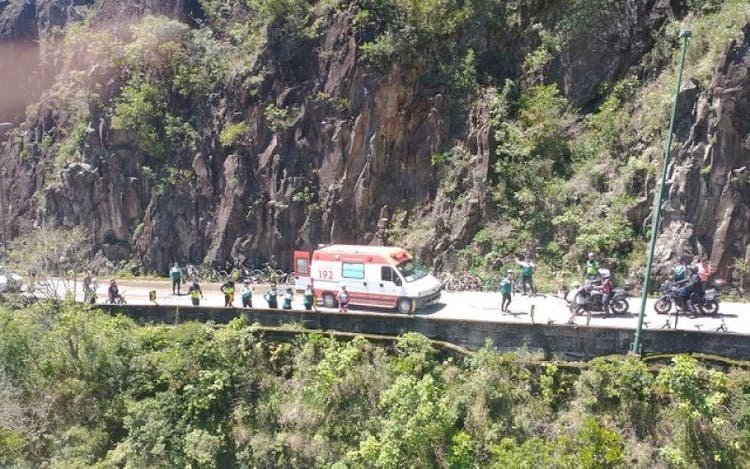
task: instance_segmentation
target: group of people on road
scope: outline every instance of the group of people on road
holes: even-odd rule
[[[224,307],[234,307],[238,282],[241,286],[240,291],[241,303],[243,308],[252,308],[255,288],[252,280],[246,279],[240,282],[235,276],[231,276],[221,285],[220,290],[224,297]],[[275,282],[271,282],[269,289],[262,296],[270,309],[277,309],[280,301],[282,309],[291,310],[295,296],[293,288],[289,287],[282,290]],[[172,285],[172,295],[181,295],[181,286],[185,281],[184,274],[176,261],[170,269],[169,274]],[[193,280],[188,290],[192,305],[199,306],[201,301],[204,297],[203,291],[197,280]],[[307,285],[303,294],[303,305],[306,310],[316,309],[317,302],[311,285]],[[340,312],[348,312],[349,296],[346,286],[342,286],[336,297]]]
[[[535,263],[527,257],[515,258],[515,262],[520,268],[520,282],[518,286],[514,280],[514,274],[512,270],[507,270],[505,275],[501,280],[499,284],[499,289],[502,297],[501,304],[501,312],[508,313],[513,294],[519,287],[524,295],[530,294],[532,295],[536,294],[536,290],[533,278],[536,267]],[[614,284],[608,271],[600,271],[600,266],[593,253],[589,253],[585,264],[583,268],[583,274],[584,280],[594,283],[596,287],[601,290],[608,314],[608,301],[614,287]]]
[[[87,271],[82,280],[82,283],[84,302],[90,304],[96,304],[97,300],[97,294],[98,282],[91,271]],[[109,304],[125,304],[126,302],[115,279],[114,278],[110,280],[107,290],[107,298],[106,302]]]

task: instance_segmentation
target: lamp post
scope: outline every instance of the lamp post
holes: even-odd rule
[[[670,159],[670,151],[672,143],[676,116],[678,105],[678,101],[685,60],[687,41],[691,34],[689,30],[683,29],[679,36],[682,42],[682,47],[680,65],[677,79],[676,90],[671,114],[670,125],[665,148],[664,164],[662,173],[660,183],[656,192],[656,200],[654,210],[651,235],[646,270],[643,285],[639,315],[638,321],[633,343],[631,344],[630,353],[640,355],[642,352],[642,342],[641,344],[643,323],[650,284],[650,280],[657,237],[659,227],[662,208],[664,188]]]
[[[5,199],[3,181],[5,174],[5,170],[3,167],[0,176],[0,222],[2,225],[3,259],[7,258],[7,253],[8,249],[7,244],[6,219]],[[10,122],[0,122],[0,129],[6,128],[10,128],[14,127],[14,124]]]

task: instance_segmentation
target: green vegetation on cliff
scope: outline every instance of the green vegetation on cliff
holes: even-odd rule
[[[679,28],[691,27],[686,76],[694,89],[677,126],[676,154],[696,126],[693,109],[708,95],[718,62],[729,41],[740,36],[750,10],[746,1],[685,0],[659,6],[652,2],[581,0],[562,2],[471,0],[381,0],[304,2],[297,0],[200,0],[201,14],[191,25],[163,16],[145,16],[122,22],[102,20],[95,5],[85,20],[54,31],[43,42],[46,59],[59,66],[53,84],[29,111],[31,129],[18,130],[18,159],[42,165],[43,179],[28,190],[56,189],[23,203],[39,205],[44,196],[55,200],[43,207],[24,207],[23,214],[59,224],[61,218],[84,220],[79,206],[101,206],[121,189],[120,174],[139,184],[122,220],[91,224],[95,242],[127,246],[119,261],[143,264],[144,270],[158,270],[174,259],[197,263],[249,258],[252,264],[278,258],[284,263],[296,247],[331,241],[370,242],[384,233],[386,242],[405,244],[443,270],[494,270],[521,253],[539,257],[541,274],[576,270],[585,252],[593,251],[624,277],[641,270],[648,218],[674,84]],[[103,182],[86,203],[68,202],[67,192],[78,193],[61,174],[68,164],[86,162]],[[188,233],[174,242],[151,224],[178,226]],[[176,193],[202,211],[168,210]],[[699,183],[708,184],[711,162],[703,162]],[[738,268],[721,258],[722,276]],[[308,190],[304,207],[295,194]],[[698,241],[706,253],[710,235]]]
[[[270,341],[261,330],[237,320],[224,328],[192,323],[175,327],[134,325],[130,320],[71,305],[51,309],[42,305],[20,310],[2,310],[0,318],[0,465],[27,467],[409,467],[589,467],[746,467],[750,462],[750,373],[737,369],[721,372],[705,368],[690,357],[676,357],[669,366],[650,367],[635,357],[599,358],[582,367],[542,362],[485,349],[466,357],[442,355],[422,335],[403,335],[391,350],[376,346],[359,337],[345,342],[317,333],[299,335],[294,341]]]

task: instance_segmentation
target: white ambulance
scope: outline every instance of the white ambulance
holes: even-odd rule
[[[323,246],[312,252],[302,251],[294,251],[294,267],[295,285],[298,290],[304,289],[307,285],[312,284],[315,296],[322,300],[323,306],[330,308],[336,307],[338,291],[345,285],[350,297],[350,304],[355,305],[395,308],[401,313],[408,314],[423,306],[436,302],[440,297],[441,283],[404,249],[396,247],[347,245],[332,244]]]

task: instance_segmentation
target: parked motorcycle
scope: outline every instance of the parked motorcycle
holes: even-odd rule
[[[720,294],[716,286],[708,288],[704,288],[703,292],[697,291],[692,293],[689,298],[685,298],[685,307],[688,307],[688,299],[694,307],[692,314],[713,315],[717,315],[719,311],[719,300]],[[679,303],[681,287],[673,285],[671,282],[664,282],[660,287],[660,296],[654,304],[654,308],[657,314],[667,314],[671,311],[673,304]]]
[[[581,314],[588,310],[595,312],[604,312],[603,297],[603,292],[590,282],[571,291],[568,296],[572,296],[572,299],[568,300],[569,306],[572,313]],[[609,299],[609,307],[610,311],[616,314],[625,314],[629,309],[629,303],[627,299],[625,288],[614,288]]]

